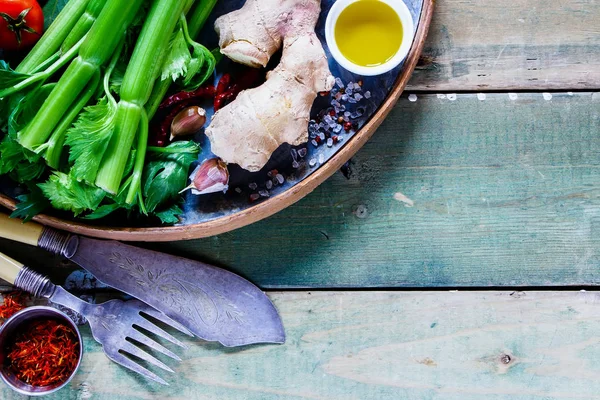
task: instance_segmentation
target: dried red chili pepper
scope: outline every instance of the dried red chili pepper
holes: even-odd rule
[[[216,93],[217,96],[221,94],[225,93],[230,86],[231,82],[231,75],[227,73],[221,77],[217,86]]]
[[[18,333],[9,349],[7,357],[10,369],[18,379],[33,386],[40,387],[64,383],[68,379],[76,368],[79,357],[79,342],[75,333],[72,328],[55,320],[37,320],[26,326]]]
[[[28,296],[25,292],[15,291],[4,295],[4,300],[2,305],[0,305],[0,318],[6,319],[9,318],[26,307],[25,304],[27,300]]]
[[[261,70],[256,69],[248,69],[234,79],[228,74],[223,75],[219,83],[214,102],[214,110],[217,111],[237,98],[237,97],[242,91],[256,86],[261,81],[262,74]],[[236,82],[231,83],[232,79]]]
[[[173,95],[164,100],[159,107],[159,109],[164,109],[169,108],[181,102],[194,99],[207,99],[211,98],[215,96],[216,91],[215,86],[209,85],[207,86],[203,86],[199,88],[195,91],[189,92],[180,92]]]

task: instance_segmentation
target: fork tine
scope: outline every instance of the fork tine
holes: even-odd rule
[[[178,361],[181,361],[181,358],[157,342],[148,337],[142,333],[134,329],[133,328],[127,336],[132,339],[149,347],[169,357]]]
[[[157,326],[153,323],[142,316],[141,318],[137,318],[133,323],[134,326],[137,326],[155,334],[156,335],[178,346],[183,348],[187,348],[183,343],[165,331]]]
[[[156,358],[133,344],[129,342],[125,342],[121,347],[121,350],[148,362],[152,364],[169,372],[174,373],[174,371],[168,366]]]
[[[151,380],[163,385],[170,386],[167,382],[152,372],[141,366],[132,360],[124,356],[123,354],[117,352],[112,354],[106,353],[107,357],[116,363]]]
[[[173,320],[169,317],[163,313],[148,305],[144,303],[141,303],[146,307],[140,307],[141,311],[146,314],[164,323],[185,334],[191,337],[194,337],[194,334],[182,325],[179,323]]]

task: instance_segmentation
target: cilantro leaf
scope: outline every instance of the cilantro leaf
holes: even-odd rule
[[[41,213],[50,207],[50,203],[43,193],[40,188],[34,185],[29,185],[30,192],[26,194],[17,197],[18,203],[14,212],[9,216],[12,218],[17,218],[23,220],[24,223],[30,221],[32,218]]]
[[[73,164],[71,171],[72,176],[78,180],[93,184],[96,178],[103,157],[113,132],[114,124],[114,103],[105,97],[97,104],[85,108],[78,118],[74,125],[67,133],[65,144],[70,147],[69,161]]]
[[[44,194],[50,201],[53,207],[59,209],[73,212],[77,216],[87,211],[93,211],[97,209],[107,194],[102,190],[85,184],[78,181],[70,175],[59,172],[54,172],[46,182],[38,185]]]
[[[149,154],[150,162],[147,163],[144,173],[143,190],[147,212],[152,213],[163,205],[178,197],[179,193],[186,185],[191,164],[196,161],[200,149],[196,143],[190,141],[188,142],[176,142],[163,149],[158,149],[162,152]]]

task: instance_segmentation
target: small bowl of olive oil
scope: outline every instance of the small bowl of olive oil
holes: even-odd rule
[[[356,74],[366,76],[374,76],[388,72],[398,66],[408,56],[414,37],[414,25],[411,13],[408,8],[402,0],[337,0],[330,10],[327,17],[325,31],[327,44],[335,60],[345,69]]]

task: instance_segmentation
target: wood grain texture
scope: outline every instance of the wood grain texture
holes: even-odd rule
[[[145,246],[231,268],[264,288],[504,286],[509,285],[600,285],[600,149],[600,93],[578,93],[573,95],[555,93],[551,100],[545,100],[542,94],[519,94],[517,100],[511,100],[507,94],[488,94],[484,102],[474,95],[460,95],[453,101],[433,95],[419,96],[415,103],[403,98],[378,133],[354,158],[350,181],[338,173],[304,200],[267,220],[237,231],[204,240]],[[0,240],[0,250],[41,269],[48,259],[26,247]]]
[[[174,367],[176,374],[168,377],[171,386],[163,387],[145,381],[110,362],[87,333],[82,367],[68,388],[47,399],[59,400],[218,399],[268,400],[273,399],[379,399],[475,400],[484,398],[496,400],[571,399],[600,399],[599,337],[600,323],[599,293],[559,293],[522,292],[454,293],[343,293],[275,293],[271,295],[282,315],[288,337],[287,344],[230,349],[188,340],[189,349],[181,355],[184,361]],[[0,397],[6,400],[21,399],[2,385]]]
[[[313,287],[408,287],[516,285],[596,285],[600,283],[600,141],[600,93],[584,93],[571,95],[564,93],[545,101],[543,94],[519,94],[517,100],[511,100],[507,94],[487,95],[485,102],[474,95],[460,95],[453,101],[433,95],[420,96],[415,103],[403,98],[378,133],[354,158],[350,181],[338,173],[304,200],[267,220],[246,228],[209,239],[157,245],[151,247],[232,268],[265,288]]]
[[[423,54],[424,58],[421,67],[417,68],[407,90],[444,91],[464,91],[596,89],[600,88],[600,3],[595,0],[517,0],[513,1],[477,0],[437,0],[431,28]]]

